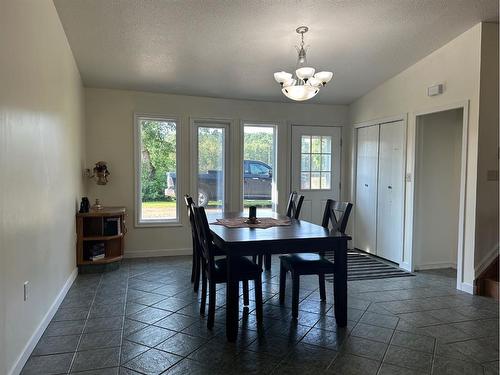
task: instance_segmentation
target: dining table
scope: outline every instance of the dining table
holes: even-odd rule
[[[230,228],[220,224],[215,220],[249,216],[246,212],[219,212],[208,214],[213,241],[227,259],[226,323],[226,332],[227,340],[231,342],[236,341],[238,333],[239,306],[238,257],[244,256],[299,253],[333,252],[335,268],[333,286],[334,296],[334,309],[336,324],[340,327],[345,327],[347,323],[347,242],[352,238],[347,235],[304,220],[290,219],[290,225],[274,226],[266,229],[249,227],[235,228]],[[274,213],[265,213],[265,216],[280,220],[287,220],[286,216]]]

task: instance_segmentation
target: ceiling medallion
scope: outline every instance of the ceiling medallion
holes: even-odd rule
[[[315,69],[307,65],[306,52],[307,47],[304,49],[304,35],[309,29],[305,26],[301,26],[296,29],[296,32],[301,35],[301,41],[300,46],[296,46],[298,53],[297,68],[294,74],[291,74],[284,71],[274,73],[274,79],[281,85],[283,94],[292,100],[303,101],[313,98],[320,90],[323,87],[333,78],[333,72],[323,71],[315,73]]]

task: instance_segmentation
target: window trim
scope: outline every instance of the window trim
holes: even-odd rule
[[[179,194],[182,190],[182,179],[179,172],[181,170],[180,166],[181,144],[181,123],[178,116],[165,115],[161,114],[139,113],[134,113],[134,155],[135,177],[134,201],[135,215],[135,227],[141,228],[150,227],[164,227],[181,226],[180,207]],[[141,195],[141,157],[140,153],[142,144],[142,140],[140,134],[140,128],[139,121],[144,120],[167,121],[175,122],[176,126],[176,186],[175,186],[177,202],[176,207],[176,219],[170,219],[145,220],[141,219],[142,202]]]

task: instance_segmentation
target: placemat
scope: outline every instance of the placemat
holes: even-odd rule
[[[248,218],[244,217],[234,217],[236,218],[217,219],[217,221],[211,224],[223,225],[228,228],[259,228],[264,229],[273,227],[278,226],[287,226],[291,225],[291,220],[287,218],[288,219],[278,219],[267,217],[257,218],[258,222],[254,224],[247,223]]]

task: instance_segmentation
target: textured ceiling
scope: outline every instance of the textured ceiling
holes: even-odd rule
[[[422,58],[482,20],[498,20],[498,0],[302,0],[277,0],[273,1],[239,0],[54,0],[55,4],[86,86],[129,89],[215,97],[279,101],[289,101],[281,93],[273,78],[273,72],[281,70],[293,71],[296,60],[295,46],[299,40],[294,28],[300,25],[308,25],[311,29],[306,35],[309,65],[321,70],[332,70],[335,74],[334,80],[311,101],[318,103],[347,104]]]

